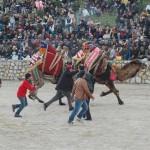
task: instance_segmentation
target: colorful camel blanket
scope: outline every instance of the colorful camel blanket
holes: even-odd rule
[[[96,61],[102,56],[103,52],[104,51],[100,50],[97,46],[89,55],[86,59],[85,62],[85,64],[84,64],[87,70],[89,71],[93,68]]]
[[[85,52],[84,54],[83,50],[81,50],[77,52],[75,56],[72,57],[72,58],[75,62],[76,65],[80,62],[85,58]]]
[[[28,71],[31,71],[32,70],[42,63],[42,61],[43,57],[39,51],[36,53],[31,57]]]
[[[39,51],[32,55],[31,59],[30,60],[30,65],[29,70],[32,70],[41,64],[43,60],[44,56],[47,51],[48,46],[47,45],[46,43],[41,42],[41,44],[39,50]]]

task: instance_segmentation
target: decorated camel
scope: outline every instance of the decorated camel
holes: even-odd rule
[[[105,96],[111,93],[114,93],[116,96],[118,100],[118,103],[121,105],[125,103],[121,100],[121,99],[119,95],[119,91],[116,88],[114,82],[116,80],[123,81],[127,80],[136,76],[138,72],[142,69],[146,69],[144,68],[146,67],[144,63],[143,63],[138,60],[134,60],[126,64],[122,67],[121,68],[119,67],[115,67],[115,69],[109,64],[107,64],[107,67],[105,71],[101,74],[99,74],[99,70],[98,68],[95,74],[95,79],[97,83],[101,84],[105,84],[109,89],[107,92],[103,92],[102,91],[101,96]],[[116,76],[115,79],[111,79],[111,76]],[[114,73],[111,72],[115,71],[114,72]]]
[[[105,84],[109,89],[108,91],[100,93],[102,97],[111,93],[114,93],[116,96],[120,105],[124,104],[119,95],[119,91],[115,88],[114,81],[116,80],[123,81],[131,78],[136,76],[136,75],[141,69],[145,69],[146,65],[140,61],[138,60],[134,60],[126,64],[122,67],[119,67],[115,65],[110,64],[106,55],[105,52],[97,47],[95,47],[91,50],[88,43],[84,43],[81,50],[73,57],[74,65],[76,66],[81,63],[83,63],[87,71],[91,73],[94,77],[96,82],[100,84]],[[50,75],[54,76],[55,78],[60,76],[63,66],[63,59],[64,51],[60,52],[57,52],[54,48],[49,45],[45,50],[45,45],[44,48],[40,48],[39,54],[43,57],[40,60],[38,64],[36,60],[36,65],[32,65],[35,67],[31,67],[30,71],[33,73],[34,81],[36,82],[37,80],[40,89],[41,86],[42,88],[43,82],[43,74]],[[31,97],[32,99],[32,96],[37,99],[39,98],[36,95],[32,93]],[[33,71],[38,72],[38,77],[36,80],[36,73]]]
[[[119,91],[117,90],[115,86],[114,81],[119,80],[119,81],[123,81],[127,80],[136,76],[138,72],[147,68],[147,66],[139,60],[133,60],[121,67],[115,64],[113,64],[109,63],[109,61],[104,51],[99,49],[100,48],[96,47],[91,51],[90,49],[87,55],[87,53],[84,55],[83,53],[82,57],[78,58],[78,55],[74,56],[75,62],[79,63],[80,60],[82,62],[84,59],[84,65],[88,72],[90,72],[94,77],[96,82],[100,84],[105,84],[109,89],[108,91],[104,92],[101,93],[101,96],[105,96],[111,93],[113,93],[116,95],[118,102],[120,105],[124,104],[119,95]],[[87,46],[86,46],[87,48],[89,47]]]
[[[44,84],[44,78],[46,75],[46,78],[51,79],[53,79],[50,81],[54,82],[60,75],[62,71],[63,67],[63,56],[66,50],[65,47],[62,51],[62,49],[56,49],[50,45],[48,45],[45,43],[41,43],[40,46],[38,45],[40,47],[38,51],[35,53],[33,55],[30,60],[30,64],[28,69],[27,72],[29,72],[32,74],[33,82],[38,88],[38,89],[42,87]],[[31,93],[29,94],[29,98],[33,99],[37,99],[39,102],[43,103],[43,101],[38,98],[37,95],[37,91],[33,93]]]

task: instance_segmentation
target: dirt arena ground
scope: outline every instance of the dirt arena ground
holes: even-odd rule
[[[89,121],[77,122],[73,125],[68,125],[67,122],[69,114],[67,106],[59,106],[57,102],[53,103],[47,110],[48,111],[43,111],[43,105],[35,101],[28,100],[29,106],[22,111],[23,118],[19,119],[14,117],[11,109],[11,105],[18,102],[16,95],[16,90],[20,82],[18,81],[4,81],[3,86],[0,90],[0,150],[84,150],[150,150],[150,84],[117,84],[117,88],[120,90],[120,94],[126,105],[118,106],[116,98],[112,94],[106,97],[99,97],[99,95],[102,90],[107,90],[104,86],[100,85],[96,85],[94,94],[96,98],[95,100],[91,102],[91,110],[93,121]],[[39,90],[38,96],[45,101],[49,100],[55,93],[54,87],[56,86],[46,82],[44,87]],[[66,102],[65,97],[62,101]]]

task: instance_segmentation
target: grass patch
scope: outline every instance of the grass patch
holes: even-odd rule
[[[142,4],[144,7],[148,4],[150,4],[150,1],[148,0],[140,0]]]
[[[107,25],[111,26],[111,27],[116,25],[116,12],[114,11],[110,13],[106,12],[104,13],[100,16],[99,17],[94,15],[92,16],[91,17],[95,23],[99,23],[103,26]],[[150,4],[150,0],[138,0],[138,1],[140,5],[139,8],[140,6],[141,10],[145,9],[146,5],[149,4]]]
[[[107,25],[111,26],[111,27],[116,25],[116,16],[114,12],[110,13],[105,13],[100,16],[94,16],[96,15],[92,16],[91,17],[95,23],[99,23],[99,24],[104,26]]]

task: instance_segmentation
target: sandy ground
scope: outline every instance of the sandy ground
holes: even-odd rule
[[[28,100],[29,106],[22,111],[23,119],[14,118],[11,108],[11,104],[18,102],[16,95],[16,90],[20,82],[14,81],[4,81],[3,86],[0,90],[0,150],[84,150],[150,150],[150,84],[137,85],[133,84],[132,85],[126,84],[117,84],[117,88],[120,90],[120,94],[126,105],[120,106],[118,105],[115,96],[111,95],[104,97],[99,97],[100,92],[107,89],[102,85],[96,85],[94,94],[96,98],[91,104],[91,110],[93,121],[89,121],[77,122],[73,125],[68,125],[67,122],[69,114],[68,110],[68,106],[59,106],[57,102],[53,103],[47,110],[45,113],[43,110],[43,105],[35,101]],[[49,100],[55,93],[54,87],[56,86],[46,82],[45,86],[40,90],[38,95],[45,101]],[[66,102],[65,97],[62,101]]]

